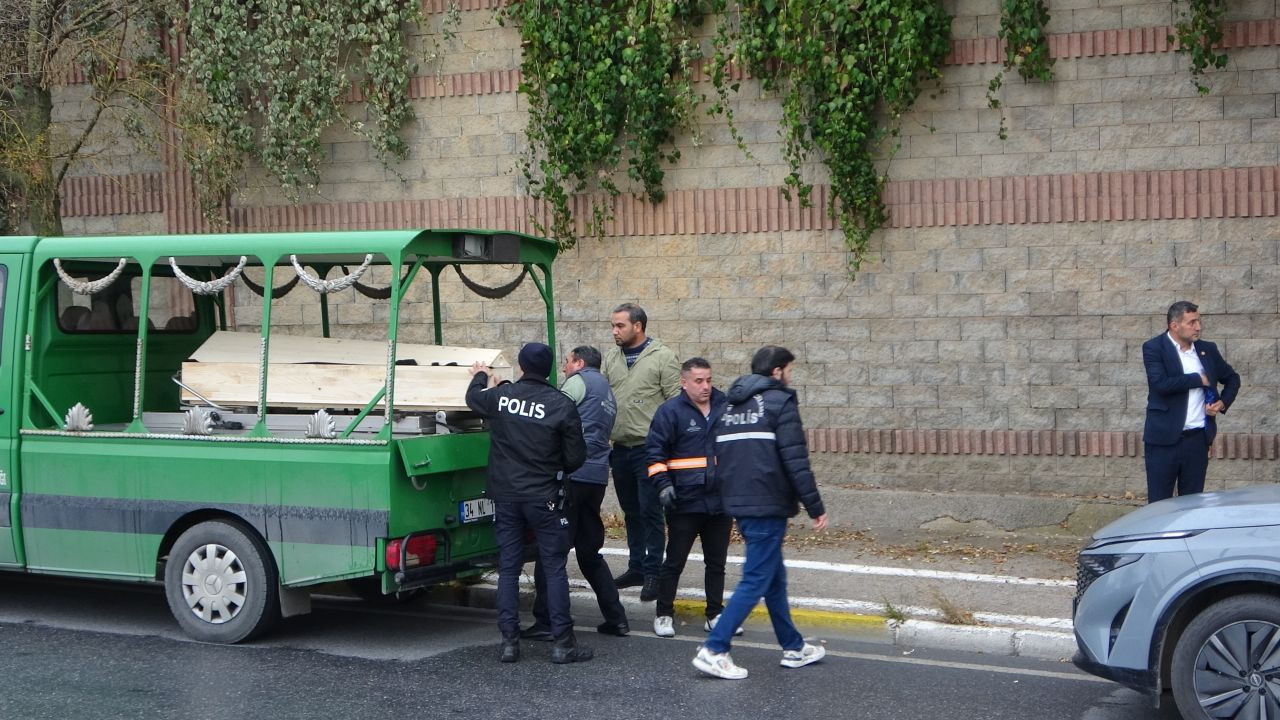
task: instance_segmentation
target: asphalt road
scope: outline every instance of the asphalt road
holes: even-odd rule
[[[900,719],[976,719],[1167,720],[1178,716],[1170,706],[1156,712],[1137,694],[1080,673],[1068,664],[979,654],[906,649],[850,637],[822,637],[829,652],[825,662],[796,670],[782,668],[767,624],[753,624],[734,647],[734,660],[752,671],[741,683],[701,677],[688,663],[704,633],[688,624],[673,641],[638,632],[622,640],[579,629],[579,638],[596,649],[594,662],[558,667],[546,659],[547,644],[524,643],[525,659],[513,666],[496,663],[496,631],[492,612],[423,602],[385,610],[342,599],[318,600],[312,615],[287,621],[267,639],[238,647],[193,643],[177,631],[158,588],[0,574],[0,719],[253,718],[671,718],[706,720],[774,717]],[[598,620],[583,614],[578,623],[587,628]]]

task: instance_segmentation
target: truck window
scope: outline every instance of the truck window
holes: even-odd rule
[[[94,294],[84,295],[74,293],[63,284],[58,285],[57,319],[59,328],[66,333],[111,333],[136,334],[142,294],[142,279],[138,274],[118,281]],[[150,300],[149,323],[151,332],[191,333],[197,329],[194,295],[174,277],[153,276]],[[95,280],[103,276],[87,273],[71,273],[74,279],[81,282]]]

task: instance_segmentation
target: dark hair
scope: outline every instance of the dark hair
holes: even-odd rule
[[[585,366],[593,368],[597,370],[601,368],[602,358],[600,351],[593,346],[585,345],[574,347],[571,353],[576,359],[583,361]]]
[[[628,313],[629,323],[640,323],[642,332],[646,330],[647,326],[647,316],[644,310],[640,306],[630,303],[624,303],[613,309],[613,314],[624,312]]]
[[[752,373],[765,376],[771,376],[774,370],[788,365],[795,360],[795,356],[787,349],[779,346],[765,346],[756,352],[752,359],[751,366]]]
[[[705,369],[710,370],[711,366],[707,360],[701,357],[696,356],[690,358],[683,363],[681,367],[681,374],[687,373],[694,369]]]
[[[1168,309],[1166,327],[1170,324],[1176,321],[1180,321],[1187,312],[1198,312],[1198,306],[1188,301],[1179,301],[1172,304]]]

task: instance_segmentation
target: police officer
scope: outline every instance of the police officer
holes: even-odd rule
[[[574,348],[565,358],[562,368],[565,379],[560,390],[576,403],[587,448],[587,458],[584,465],[569,475],[567,513],[571,538],[580,571],[595,593],[604,621],[596,627],[601,634],[625,636],[629,633],[629,624],[609,567],[600,553],[606,535],[600,512],[608,481],[610,445],[610,437],[616,414],[616,402],[608,383],[600,371],[601,353],[595,347],[585,345]],[[521,632],[522,639],[552,640],[545,591],[546,580],[540,562],[535,568],[534,624]]]
[[[466,393],[467,406],[490,422],[491,442],[488,470],[488,495],[496,504],[496,534],[499,547],[498,622],[502,637],[500,662],[516,662],[519,658],[518,582],[522,567],[527,532],[532,531],[536,540],[539,559],[546,577],[546,592],[553,642],[550,661],[559,664],[591,660],[592,650],[577,645],[570,612],[566,562],[571,540],[564,511],[564,486],[560,479],[583,465],[586,454],[581,421],[573,401],[548,383],[553,358],[551,349],[543,343],[529,343],[518,354],[519,380],[486,390],[492,370],[479,361],[471,367],[472,379]]]

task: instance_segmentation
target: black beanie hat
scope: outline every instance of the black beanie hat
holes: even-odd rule
[[[527,343],[520,351],[518,357],[518,363],[522,371],[526,374],[536,376],[544,379],[549,377],[552,368],[553,356],[550,347],[541,343]]]

